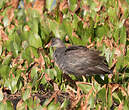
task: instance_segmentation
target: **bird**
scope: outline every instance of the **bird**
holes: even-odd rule
[[[59,38],[52,38],[51,41],[51,46],[55,49],[53,53],[53,58],[58,67],[64,72],[62,73],[68,74],[66,75],[72,74],[76,76],[86,76],[99,75],[103,75],[112,73],[112,72],[109,68],[105,57],[100,55],[102,53],[98,51],[90,49],[84,46],[74,45],[67,47],[65,45],[61,39]]]

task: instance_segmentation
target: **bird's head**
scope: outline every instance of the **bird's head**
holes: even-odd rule
[[[57,38],[52,38],[51,41],[51,46],[54,47],[58,48],[65,47],[65,46],[61,39]]]

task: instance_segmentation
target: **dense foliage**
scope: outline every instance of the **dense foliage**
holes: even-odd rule
[[[73,109],[80,110],[93,109],[100,110],[107,110],[111,109],[118,110],[127,110],[129,107],[129,0],[23,0],[1,0],[0,3],[0,87],[0,110],[11,110],[15,109],[20,110],[60,110],[58,109],[66,110]],[[65,42],[66,46],[73,44],[86,46],[88,48],[95,48],[103,53],[101,54],[105,56],[110,68],[113,68],[113,75],[105,75],[104,81],[100,76],[78,77],[78,78],[72,75],[68,76],[74,80],[70,82],[68,78],[64,78],[62,72],[54,63],[52,57],[53,49],[47,45],[52,37],[59,37]]]

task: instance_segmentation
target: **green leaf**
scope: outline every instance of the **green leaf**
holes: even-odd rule
[[[3,78],[5,81],[7,77],[8,79],[10,69],[8,65],[0,65],[0,76],[3,77]]]
[[[56,6],[56,0],[46,0],[46,7],[48,10],[49,11],[53,10]]]
[[[47,70],[48,66],[52,65],[51,64],[50,58],[48,56],[44,56],[45,66]]]
[[[97,90],[95,91],[99,91],[101,88],[100,84],[95,81],[97,80],[94,80],[93,82],[94,88]]]
[[[117,92],[115,92],[112,94],[114,102],[118,104],[122,103],[121,102],[120,98],[119,97]]]
[[[103,36],[108,34],[109,28],[109,27],[106,23],[105,25],[99,26],[98,26],[96,30],[96,34],[99,39],[103,38]]]
[[[5,57],[2,63],[2,65],[9,65],[11,61],[12,56],[10,55],[9,55]]]
[[[0,9],[2,9],[5,5],[6,1],[5,3],[5,0],[1,0],[0,3]]]
[[[56,71],[56,75],[57,73],[56,77],[56,81],[58,84],[62,82],[62,71],[56,66],[54,66],[54,67]]]
[[[115,38],[115,42],[116,41],[120,38],[119,37],[120,30],[117,25],[115,28],[114,26],[114,29],[112,33],[114,38]]]
[[[31,110],[41,110],[40,99],[37,97],[32,97],[28,99],[27,98],[26,102],[28,106],[28,109]]]
[[[25,50],[28,46],[29,48],[29,43],[27,41],[23,41],[22,44],[22,48]]]
[[[0,57],[3,51],[2,45],[0,45]]]
[[[127,96],[124,101],[124,105],[123,108],[124,110],[128,110],[129,106],[129,96]]]
[[[40,13],[38,11],[31,8],[29,8],[24,12],[26,12],[26,16],[28,16],[30,20],[29,23],[30,21],[33,22],[33,19],[38,18],[40,17]]]
[[[56,73],[55,69],[47,69],[46,68],[45,73],[47,73],[51,79],[54,79],[55,76],[57,76],[57,71]]]
[[[67,110],[69,103],[70,105],[70,101],[65,98],[63,103],[61,105],[61,109],[65,110],[66,108]]]
[[[56,37],[60,38],[65,36],[66,33],[63,26],[62,25],[64,24],[60,24],[56,22],[50,20],[50,30],[54,33],[55,37]]]
[[[41,81],[41,84],[45,85],[47,82],[45,77],[44,75]]]
[[[16,110],[25,110],[27,106],[26,103],[20,100],[17,105],[16,108]]]
[[[51,32],[49,24],[49,22],[51,26],[50,18],[49,20],[48,17],[44,15],[44,19],[40,25],[41,27],[40,26],[41,32],[41,37],[43,32],[43,35],[46,35],[44,36],[43,40],[47,40],[45,39],[46,37],[45,36],[49,36],[50,32]]]
[[[38,34],[38,31],[39,19],[37,19],[33,18],[32,21],[31,21],[28,23],[30,28],[31,28],[31,32]]]
[[[110,61],[111,56],[112,58],[112,52],[109,48],[105,48],[104,51],[107,63],[108,62],[109,64]]]
[[[123,26],[120,30],[120,44],[124,44],[125,46],[126,42],[126,28],[124,27]],[[122,49],[123,49],[123,48],[122,47]]]
[[[9,24],[9,20],[7,16],[6,15],[3,19],[4,27],[7,27]]]
[[[72,26],[71,22],[67,20],[63,20],[61,27],[61,29],[65,32],[66,32],[67,35],[71,37],[72,35]]]
[[[75,30],[77,30],[77,28],[79,20],[77,15],[75,13],[73,16],[74,18],[72,22],[72,25]]]
[[[20,88],[22,88],[24,84],[23,85],[23,80],[20,75],[21,75],[22,72],[23,71],[18,69],[16,72],[17,76],[18,74],[17,78],[19,76],[17,83],[17,89],[20,90],[22,89]]]
[[[11,93],[15,93],[18,89],[17,85],[18,79],[19,81],[20,74],[16,74],[18,75],[16,77],[11,74],[9,78],[6,79],[4,86],[10,89],[11,91]],[[17,71],[17,73],[18,73],[18,72]]]
[[[23,9],[19,9],[21,10],[17,11],[16,15],[18,18],[19,21],[21,17],[25,18],[25,10]]]
[[[33,67],[31,71],[32,84],[32,86],[35,86],[37,82],[38,78],[38,72],[37,74],[38,71],[36,67]]]
[[[31,50],[30,52],[31,48],[32,47],[30,47],[26,48],[26,49],[22,51],[22,58],[27,60],[29,64],[32,63],[33,59],[31,57]]]
[[[40,57],[39,56],[38,52],[36,48],[30,47],[31,51],[35,57],[36,58]]]
[[[100,90],[99,91],[97,94],[97,96],[96,96],[98,101],[102,101],[103,105],[105,103],[106,105],[106,88],[103,88]]]
[[[88,100],[88,102],[89,106],[90,104],[90,108],[94,108],[95,102],[95,97],[93,93],[93,91]]]
[[[39,35],[35,33],[30,33],[29,40],[30,47],[31,46],[37,48],[42,47],[42,43],[41,39]]]
[[[125,56],[124,59],[124,66],[128,66],[126,67],[129,68],[129,56]]]
[[[117,58],[116,69],[119,73],[119,69],[120,70],[124,67],[123,63],[124,65],[124,58],[125,57],[121,56]]]
[[[58,110],[59,108],[59,103],[56,104],[52,102],[50,105],[49,103],[48,110]]]
[[[82,21],[78,22],[77,26],[77,30],[76,34],[81,38],[71,37],[71,38],[74,44],[79,45],[83,45],[83,46],[87,45],[85,44],[89,42],[89,38],[91,37],[94,38],[94,29],[93,25],[94,27],[94,23],[92,19],[92,17],[89,22],[90,26],[83,27],[85,26],[84,25]]]
[[[18,56],[18,54],[21,48],[21,40],[19,36],[18,37],[17,33],[12,33],[14,34],[9,35],[10,40],[8,41],[7,42],[6,46],[10,52],[11,51],[12,51],[14,56]]]
[[[109,7],[107,11],[108,13],[110,22],[114,24],[118,22],[117,11],[119,9],[115,8],[114,9],[111,7]]]
[[[110,107],[111,107],[113,103],[112,98],[112,91],[109,87],[108,92],[107,101],[108,109],[110,109]]]
[[[0,89],[0,101],[2,101],[4,97],[4,95],[1,88]]]
[[[31,94],[30,88],[27,88],[22,95],[22,99],[25,101],[26,100],[30,97],[30,92]]]
[[[74,11],[77,7],[77,0],[70,0],[69,3],[71,11]]]
[[[3,110],[14,110],[13,107],[12,103],[9,101],[5,101],[7,102],[2,103],[4,102],[0,102],[0,109]]]
[[[89,92],[92,88],[92,86],[87,84],[78,84],[78,85],[82,90],[84,93],[89,93]]]

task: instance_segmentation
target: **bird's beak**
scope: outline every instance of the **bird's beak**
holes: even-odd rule
[[[51,46],[51,41],[44,47],[46,48],[50,48]]]

